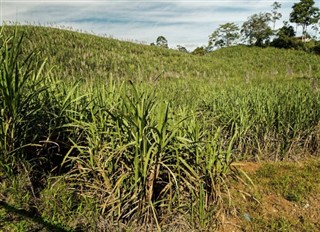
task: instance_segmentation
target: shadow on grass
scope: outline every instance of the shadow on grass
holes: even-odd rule
[[[0,200],[0,207],[2,207],[7,210],[7,211],[23,217],[31,219],[32,221],[41,225],[45,227],[50,231],[60,232],[67,232],[74,231],[70,229],[66,229],[59,225],[54,224],[44,221],[44,219],[42,217],[34,215],[34,213],[33,212],[22,209],[18,209],[10,205],[5,202]]]

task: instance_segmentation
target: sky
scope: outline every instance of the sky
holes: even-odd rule
[[[183,46],[190,50],[200,46],[207,45],[210,34],[222,24],[229,22],[234,22],[241,26],[243,22],[247,20],[250,15],[261,12],[270,12],[274,1],[264,0],[232,0],[202,0],[198,1],[194,0],[175,0],[167,1],[145,0],[85,0],[71,0],[67,1],[53,0],[32,1],[28,0],[0,0],[0,23],[17,22],[24,24],[37,24],[58,27],[66,27],[87,32],[119,39],[145,43],[149,44],[156,41],[157,36],[164,36],[168,41],[169,47],[174,48],[178,45]],[[283,5],[279,11],[284,15],[278,24],[281,25],[283,20],[288,20],[293,4],[299,2],[299,0],[277,0]],[[315,0],[317,7],[320,7],[319,0]]]

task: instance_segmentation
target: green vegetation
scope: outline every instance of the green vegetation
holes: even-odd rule
[[[320,164],[318,160],[312,160],[310,163],[310,161],[304,165],[299,166],[291,164],[283,164],[279,163],[275,164],[267,164],[260,170],[255,174],[259,178],[268,178],[268,185],[271,190],[284,198],[289,201],[296,202],[302,204],[307,202],[302,202],[309,197],[318,193],[320,185],[320,174],[319,170]]]
[[[219,227],[221,214],[233,200],[230,188],[231,178],[242,178],[232,164],[236,161],[248,160],[288,160],[317,154],[319,150],[320,93],[317,88],[320,75],[320,57],[300,51],[295,51],[241,46],[222,49],[203,56],[197,56],[159,47],[140,45],[89,35],[49,28],[23,26],[2,28],[0,39],[1,62],[0,99],[1,110],[0,125],[1,202],[0,223],[4,230],[35,230],[41,228],[49,230],[75,230],[79,228],[86,230],[166,230],[214,230]],[[305,189],[313,189],[312,184],[303,186],[295,192],[286,191],[284,186],[291,185],[287,179],[279,179],[274,184],[274,191],[284,190],[284,197],[299,202],[303,199]]]
[[[235,44],[240,37],[239,28],[235,23],[227,23],[219,26],[219,28],[217,29],[210,35],[208,49],[215,48],[228,47]]]
[[[296,32],[292,26],[288,22],[284,21],[282,27],[278,29],[275,28],[276,22],[283,16],[279,11],[282,5],[278,2],[273,2],[271,12],[262,12],[254,14],[248,17],[248,20],[243,23],[240,31],[238,25],[234,23],[226,23],[218,27],[209,37],[208,47],[203,50],[210,51],[215,48],[227,47],[241,44],[242,43],[262,47],[266,47],[271,46],[281,48],[302,50],[320,55],[319,50],[320,42],[317,34],[319,30],[317,25],[320,20],[320,9],[315,6],[315,2],[312,0],[300,0],[300,2],[293,4],[291,13],[290,14],[290,22],[303,27],[302,37],[295,37]],[[315,31],[316,34],[312,37],[308,34],[307,27],[312,25],[311,29]],[[242,42],[239,41],[241,31]],[[307,43],[308,39],[312,42]],[[268,24],[272,23],[272,27],[273,28]]]
[[[259,164],[249,163],[244,163],[242,168],[251,174],[252,181],[256,184],[253,186],[242,186],[237,183],[234,185],[238,185],[237,192],[233,194],[234,198],[234,207],[233,211],[238,213],[231,213],[230,218],[234,218],[234,222],[246,231],[317,231],[320,229],[319,218],[319,213],[320,171],[320,162],[319,158],[311,158],[298,163],[286,162],[279,163],[271,162]]]
[[[262,47],[263,45],[267,44],[270,37],[273,33],[271,27],[267,24],[271,21],[269,14],[263,13],[258,13],[260,14],[255,14],[249,17],[247,21],[243,23],[241,32],[242,32],[245,38],[246,39],[247,39],[249,44]]]
[[[307,27],[311,25],[315,24],[319,21],[320,17],[320,12],[319,8],[315,7],[315,3],[314,0],[300,0],[300,2],[299,3],[295,3],[292,8],[293,10],[290,15],[290,22],[296,23],[297,25],[301,25],[303,30],[303,35],[306,36],[307,32]]]

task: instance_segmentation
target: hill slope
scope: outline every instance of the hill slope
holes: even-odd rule
[[[320,118],[319,57],[301,52],[285,50],[238,47],[222,49],[204,56],[195,56],[171,50],[141,45],[72,32],[40,27],[17,27],[19,33],[25,32],[25,41],[19,44],[20,37],[7,37],[0,32],[0,230],[43,231],[114,231],[119,230],[142,231],[213,231],[233,223],[235,227],[224,231],[230,231],[237,228],[250,231],[260,231],[266,228],[270,231],[294,230],[301,231],[311,227],[319,230],[319,214],[310,220],[306,217],[314,214],[318,204],[314,199],[319,199],[319,158],[312,159],[299,170],[295,164],[287,166],[264,165],[255,173],[250,173],[258,164],[246,165],[246,161],[284,161],[301,160],[307,156],[320,157]],[[301,214],[287,215],[294,209],[306,212]],[[43,58],[47,60],[46,70],[41,70]],[[5,33],[13,33],[14,27],[5,28]],[[34,49],[38,50],[38,55],[32,54],[23,60]],[[278,210],[276,215],[267,213],[271,211]],[[285,203],[274,208],[278,201]],[[257,188],[251,183],[260,183]]]
[[[240,46],[221,49],[204,56],[198,56],[187,54],[174,50],[138,44],[76,32],[44,27],[18,26],[17,31],[25,33],[26,50],[38,49],[43,57],[48,58],[49,66],[57,65],[59,70],[56,74],[63,77],[108,77],[111,73],[114,77],[135,79],[139,76],[144,78],[167,77],[213,77],[220,78],[239,77],[243,78],[245,75],[265,77],[277,75],[283,76],[287,75],[300,76],[307,75],[310,71],[319,75],[320,71],[319,65],[320,61],[320,56],[309,54],[301,51],[283,50],[272,48],[261,48]],[[13,32],[14,27],[6,27],[7,31]]]

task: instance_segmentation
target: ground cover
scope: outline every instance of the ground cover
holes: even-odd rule
[[[231,207],[230,214],[224,218],[224,226],[220,229],[223,231],[318,231],[320,227],[319,220],[320,215],[319,206],[319,179],[320,171],[318,158],[307,158],[302,161],[296,162],[271,162],[253,163],[247,162],[238,164],[251,178],[255,185],[241,185],[234,184],[235,188],[232,190],[236,192],[233,204],[234,208]]]
[[[1,35],[0,127],[1,201],[0,224],[4,230],[87,230],[110,231],[132,230],[213,231],[223,229],[229,224],[248,231],[262,228],[296,230],[319,227],[315,204],[319,187],[318,179],[319,167],[317,158],[313,158],[314,164],[308,160],[319,155],[319,142],[320,94],[318,87],[320,57],[298,51],[255,48],[242,46],[224,49],[202,56],[196,56],[166,49],[140,45],[73,32],[39,27],[2,28]],[[295,206],[298,213],[304,209],[309,213],[289,216]],[[254,163],[252,172],[242,165],[249,161]],[[280,218],[273,212],[279,212]],[[281,209],[286,204],[288,209]]]

